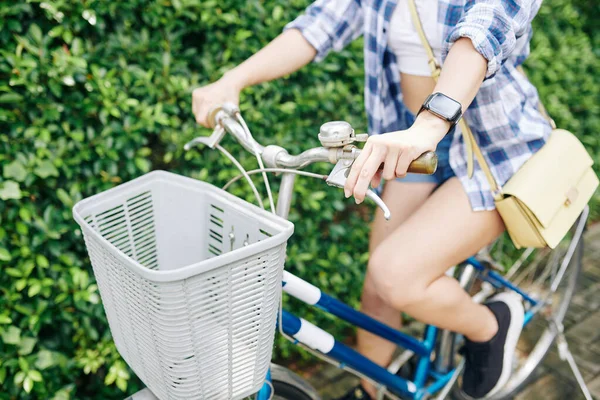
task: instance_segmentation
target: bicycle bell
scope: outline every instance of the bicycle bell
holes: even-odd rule
[[[354,130],[348,122],[344,121],[332,121],[324,124],[320,127],[320,131],[318,137],[323,147],[341,147],[356,141],[366,141],[368,136],[367,134],[360,134],[356,135]]]

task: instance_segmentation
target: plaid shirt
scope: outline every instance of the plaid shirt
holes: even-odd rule
[[[531,21],[541,5],[541,0],[439,0],[438,22],[443,33],[442,60],[446,57],[452,44],[461,37],[470,37],[476,49],[488,60],[486,78],[474,100],[464,115],[484,154],[498,183],[502,185],[543,145],[552,128],[538,110],[539,99],[536,88],[515,68],[523,63],[529,53],[529,42],[532,34]],[[317,0],[307,8],[305,13],[285,27],[299,29],[309,43],[318,51],[315,61],[320,61],[332,50],[339,51],[359,36],[364,35],[365,101],[370,135],[409,128],[415,117],[402,102],[399,71],[394,54],[387,48],[387,31],[397,0]],[[458,126],[450,150],[450,165],[465,189],[474,210],[494,210],[494,200],[484,174],[476,162],[473,179],[468,179],[466,153]]]

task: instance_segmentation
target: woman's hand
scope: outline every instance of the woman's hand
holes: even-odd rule
[[[219,80],[211,84],[195,89],[192,95],[192,111],[195,117],[197,123],[205,127],[209,127],[208,114],[212,108],[219,106],[227,102],[233,103],[239,105],[239,97],[241,89],[237,83],[226,74]]]
[[[388,180],[405,176],[411,162],[427,151],[434,151],[438,144],[449,130],[450,124],[431,114],[424,112],[419,117],[412,127],[407,130],[387,133],[369,137],[362,152],[355,161],[349,174],[344,189],[346,197],[354,195],[357,205],[363,201],[370,182],[372,187],[376,187],[381,183],[381,178]],[[383,162],[383,170],[379,169]]]

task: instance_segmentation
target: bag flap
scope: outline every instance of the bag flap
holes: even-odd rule
[[[503,187],[504,194],[514,196],[527,206],[543,227],[548,227],[553,218],[561,208],[575,201],[577,197],[581,194],[578,185],[585,173],[592,165],[593,161],[580,141],[571,133],[565,130],[559,129],[553,131],[546,144],[523,165],[518,171]]]

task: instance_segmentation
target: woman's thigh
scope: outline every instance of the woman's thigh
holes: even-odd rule
[[[389,221],[385,220],[383,213],[379,207],[376,211],[371,230],[370,243],[369,247],[371,252],[388,236],[400,226],[416,209],[420,207],[431,194],[437,185],[431,182],[404,182],[393,180],[386,183],[383,190],[382,198],[392,213]]]
[[[444,274],[448,268],[475,254],[482,248],[497,238],[504,231],[504,225],[497,211],[472,211],[468,198],[458,179],[454,177],[448,180],[427,198],[422,206],[416,208],[406,220],[389,233],[371,255],[369,266],[369,272],[379,288],[392,290],[392,286],[412,287],[419,291]],[[403,201],[402,195],[397,201]]]

